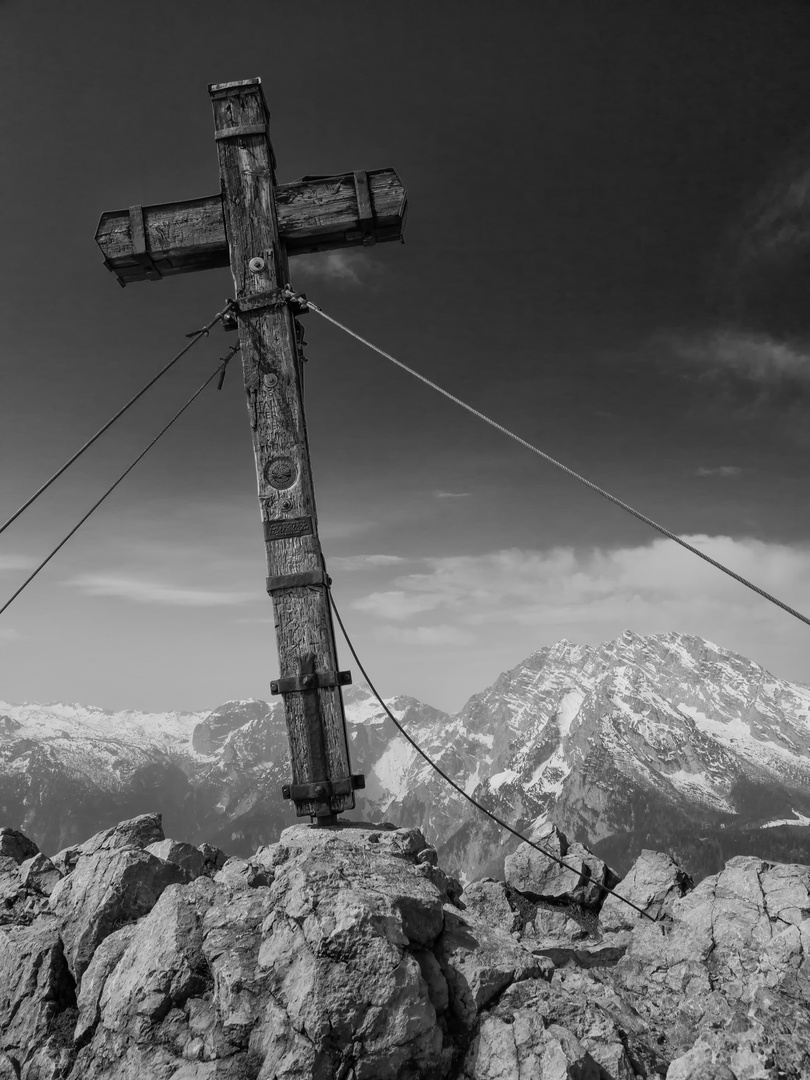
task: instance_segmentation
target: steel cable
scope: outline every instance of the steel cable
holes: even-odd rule
[[[194,333],[191,341],[170,360],[113,416],[88,440],[35,492],[0,526],[0,535],[30,506],[103,434],[195,345],[208,334],[211,328],[232,308],[231,301],[204,327]]]
[[[238,343],[232,347],[228,355],[201,385],[115,481],[72,528],[3,605],[0,609],[1,616],[10,605],[22,592],[124,479],[212,381],[218,375],[225,370],[229,361],[239,349]]]
[[[461,796],[500,827],[554,862],[582,877],[581,869],[568,864],[521,833],[485,807],[470,795],[457,783],[423,750],[392,713],[371,681],[352,643],[339,612],[330,588],[328,588],[330,602],[336,618],[353,659],[375,697],[391,721],[400,733],[420,756]],[[632,908],[645,918],[654,923],[658,921],[632,902],[605,885],[593,881],[604,893],[612,895]]]
[[[544,452],[510,430],[366,339],[325,312],[311,301],[302,298],[302,303],[328,321],[445,397],[562,471],[677,544],[810,627],[810,618],[684,540],[676,534]]]

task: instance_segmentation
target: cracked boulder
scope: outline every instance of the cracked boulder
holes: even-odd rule
[[[138,816],[120,823],[96,834],[82,844],[66,848],[52,856],[52,861],[62,874],[68,874],[75,868],[81,858],[102,852],[131,848],[145,849],[148,845],[165,840],[162,824],[162,815],[157,812]]]
[[[810,869],[742,857],[682,896],[679,870],[665,857],[646,852],[625,888],[659,916],[603,933],[597,911],[573,900],[531,899],[504,882],[476,882],[458,904],[449,901],[456,886],[439,870],[419,830],[349,824],[323,830],[297,825],[249,859],[204,858],[203,874],[156,854],[184,853],[184,846],[154,838],[160,822],[154,814],[106,831],[79,847],[48,899],[21,879],[27,865],[49,870],[44,856],[0,857],[12,891],[14,924],[0,929],[0,1080],[637,1080],[805,1080],[810,1074],[807,1032],[810,1009]]]
[[[620,877],[598,857],[578,843],[570,844],[564,834],[554,824],[549,824],[534,840],[537,845],[550,853],[547,857],[531,845],[524,843],[505,859],[505,881],[528,899],[575,903],[598,910],[608,895],[603,887],[612,888],[620,881]]]
[[[620,899],[626,898],[653,918],[670,913],[674,901],[684,895],[694,887],[692,879],[669,855],[645,849],[633,865],[627,875],[615,888],[615,895],[608,895],[599,913],[599,920],[602,930],[607,932],[631,929],[643,916]]]
[[[39,851],[37,845],[17,829],[5,827],[0,829],[0,857],[11,859],[18,864],[37,855]]]
[[[49,907],[59,921],[67,959],[72,975],[78,983],[99,944],[110,934],[124,924],[137,920],[149,912],[167,886],[188,880],[185,872],[179,867],[136,847],[114,847],[110,849],[99,848],[94,853],[83,855],[72,872],[58,883],[50,895]]]
[[[173,863],[185,871],[189,881],[206,872],[206,859],[204,855],[198,848],[191,844],[170,839],[166,839],[146,845],[145,850],[163,860]]]
[[[479,1013],[494,997],[513,983],[551,973],[553,965],[548,959],[536,957],[506,933],[490,926],[483,920],[467,911],[457,911],[448,906],[445,910],[444,932],[438,943],[436,953],[448,984],[451,1009],[459,1021],[469,1030],[473,1027]]]
[[[810,1074],[810,1041],[795,1033],[806,1031],[810,1012],[810,977],[806,950],[810,937],[810,867],[770,863],[757,858],[740,856],[729,861],[722,873],[703,880],[696,888],[671,904],[671,924],[638,922],[628,948],[613,974],[618,991],[635,1006],[642,1020],[665,1037],[673,1058],[685,1055],[701,1039],[713,1053],[715,1061],[727,1066],[740,1077],[803,1077]]]
[[[23,885],[49,897],[57,883],[61,880],[61,875],[50,859],[41,852],[23,862],[20,866],[20,877]]]
[[[71,1057],[71,1033],[76,1014],[75,984],[66,964],[57,920],[42,917],[35,925],[0,928],[0,1029],[3,1051],[19,1071],[15,1076],[54,1078],[59,1075],[58,1069],[69,1065]]]

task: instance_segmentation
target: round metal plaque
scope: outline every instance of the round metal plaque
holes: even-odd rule
[[[286,457],[279,457],[269,462],[265,469],[265,477],[269,485],[278,490],[282,490],[291,487],[297,479],[297,470],[293,461]]]

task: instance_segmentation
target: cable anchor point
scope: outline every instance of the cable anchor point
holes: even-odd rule
[[[294,291],[290,283],[286,283],[281,291],[281,295],[295,315],[308,313],[312,308],[305,293],[298,293]]]
[[[226,374],[229,362],[240,349],[240,344],[236,343],[224,357],[220,357],[222,364],[217,385],[217,389],[219,392],[222,388]]]

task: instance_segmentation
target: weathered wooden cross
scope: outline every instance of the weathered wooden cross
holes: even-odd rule
[[[325,565],[319,539],[301,387],[301,348],[295,306],[284,297],[289,255],[401,239],[406,201],[405,189],[392,169],[327,177],[308,177],[289,185],[276,186],[274,155],[268,132],[269,113],[259,79],[210,85],[222,194],[190,201],[104,213],[95,236],[109,268],[122,284],[230,264],[235,287],[236,313],[255,457],[267,563],[267,590],[273,602],[280,670],[270,689],[283,695],[292,764],[292,782],[283,789],[284,796],[294,800],[298,816],[312,815],[319,824],[335,824],[337,813],[354,808],[354,789],[364,786],[363,776],[351,772],[341,687],[351,680],[348,672],[338,671]]]

